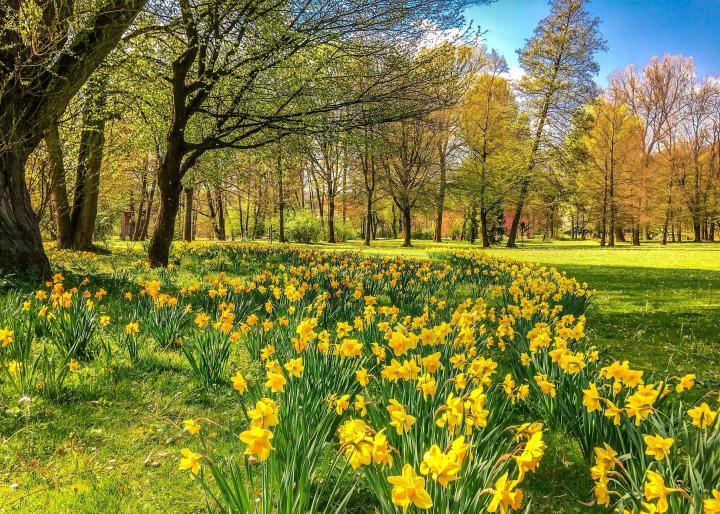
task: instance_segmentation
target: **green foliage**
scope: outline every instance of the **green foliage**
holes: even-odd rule
[[[335,238],[338,243],[345,242],[350,239],[354,239],[358,237],[360,233],[359,229],[352,223],[348,221],[335,220],[334,224]]]
[[[84,298],[80,295],[76,294],[71,296],[60,298],[60,304],[52,316],[48,316],[49,338],[55,345],[60,355],[66,360],[76,359],[87,360],[91,358],[92,354],[91,342],[97,328],[97,319],[95,311],[90,305],[90,300]],[[61,302],[67,302],[63,306]]]
[[[287,221],[285,229],[287,238],[292,242],[305,243],[315,243],[320,241],[324,231],[322,222],[309,210],[301,210],[292,214]]]
[[[182,343],[181,349],[190,366],[194,379],[203,387],[225,383],[227,378],[225,373],[230,353],[230,340],[228,335],[219,330],[208,328],[196,332]]]

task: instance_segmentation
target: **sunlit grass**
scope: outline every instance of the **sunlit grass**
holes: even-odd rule
[[[181,421],[192,416],[227,420],[240,415],[234,396],[219,394],[210,399],[196,392],[187,372],[175,361],[176,355],[159,353],[156,359],[118,375],[116,381],[94,386],[101,372],[89,365],[72,385],[73,398],[62,404],[46,403],[28,419],[21,414],[22,404],[0,404],[0,506],[0,512],[201,512],[203,501],[189,476],[177,472],[177,454],[183,443]],[[633,366],[677,376],[692,371],[703,381],[702,389],[716,388],[720,377],[720,244],[645,244],[639,248],[623,245],[613,249],[602,249],[594,242],[530,242],[513,251],[498,247],[486,251],[491,255],[554,266],[589,284],[597,293],[589,313],[588,333],[611,356],[632,361]],[[579,502],[586,501],[591,482],[574,443],[561,433],[549,434],[550,447],[545,461],[528,485],[533,501],[531,512],[545,513],[594,511]],[[312,247],[336,251],[350,250],[428,259],[442,249],[480,248],[462,243],[415,241],[413,248],[402,248],[399,240],[374,241],[372,248],[364,248],[361,241]],[[144,257],[142,245],[113,241],[108,246],[114,254],[97,258],[98,269],[106,273]]]

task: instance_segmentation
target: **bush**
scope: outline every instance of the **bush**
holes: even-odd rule
[[[417,240],[432,240],[434,233],[432,229],[417,229],[411,231],[411,238]]]
[[[359,230],[353,225],[349,222],[345,222],[336,220],[334,225],[335,233],[335,238],[336,242],[345,242],[349,239],[358,237]]]
[[[321,221],[309,210],[304,210],[297,212],[290,216],[286,224],[285,232],[288,239],[293,242],[304,243],[313,243],[319,241],[323,234],[323,226]]]

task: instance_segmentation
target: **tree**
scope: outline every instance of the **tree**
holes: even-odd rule
[[[412,210],[422,198],[427,198],[430,193],[432,184],[436,177],[438,169],[433,159],[436,142],[431,125],[425,120],[408,120],[388,125],[385,129],[387,151],[384,156],[382,164],[386,189],[400,211],[402,218],[403,246],[411,247],[412,221]]]
[[[713,117],[713,107],[717,102],[720,95],[720,89],[714,80],[706,80],[699,84],[694,77],[688,87],[683,118],[680,124],[688,149],[690,165],[682,170],[678,180],[687,208],[690,213],[693,230],[694,242],[701,242],[703,238],[703,224],[707,218],[708,208],[708,199],[714,185],[716,177],[712,168],[715,163],[713,158],[707,155],[707,148],[714,146],[713,138],[716,132],[715,121]]]
[[[614,246],[619,210],[624,199],[628,197],[626,190],[628,182],[627,177],[640,162],[639,154],[642,143],[642,122],[635,117],[627,105],[603,97],[599,98],[587,108],[591,119],[591,126],[582,140],[587,156],[587,173],[584,177],[583,185],[599,206],[599,232],[602,246]]]
[[[434,242],[442,242],[443,226],[443,215],[445,208],[445,200],[448,187],[449,175],[459,159],[459,154],[461,150],[461,141],[458,135],[458,106],[461,102],[469,86],[471,77],[487,64],[484,53],[469,46],[457,46],[446,42],[443,46],[443,57],[438,64],[443,68],[443,75],[448,78],[440,85],[439,95],[449,107],[430,114],[429,120],[437,137],[435,149],[438,168],[436,195],[434,195],[435,213],[435,227],[433,238]]]
[[[550,15],[540,22],[524,48],[519,51],[520,64],[525,74],[520,81],[519,88],[530,114],[533,130],[530,146],[530,156],[519,187],[518,199],[507,243],[507,247],[514,247],[520,220],[542,152],[553,139],[560,141],[569,124],[573,112],[596,96],[596,88],[593,78],[600,69],[594,58],[596,53],[605,49],[605,42],[599,32],[599,19],[591,15],[585,8],[587,0],[551,0]]]
[[[347,135],[328,130],[312,136],[312,145],[308,152],[311,170],[314,180],[319,180],[323,183],[327,204],[327,231],[329,243],[335,243],[335,218],[336,198],[339,192],[343,168],[347,167],[348,149]]]
[[[78,91],[117,43],[145,4],[146,0],[108,0],[97,9],[77,15],[83,9],[73,8],[74,2],[64,1],[22,2],[18,0],[9,0],[0,7],[0,38],[4,43],[0,49],[0,151],[0,273],[21,273],[32,271],[45,276],[50,274],[50,265],[42,245],[38,221],[34,217],[24,176],[25,164],[29,156]]]
[[[660,149],[664,139],[672,134],[679,118],[694,71],[692,60],[679,56],[666,56],[661,60],[654,56],[640,75],[634,66],[629,66],[612,78],[610,88],[613,96],[619,101],[628,105],[634,114],[643,121],[643,158],[641,164],[637,169],[635,180],[638,185],[644,185],[650,177],[654,154]],[[650,199],[641,193],[645,190],[639,186],[634,200],[636,213],[632,221],[632,245],[640,245],[641,225],[649,208]]]
[[[324,127],[313,126],[314,115],[335,112],[354,105],[379,102],[389,92],[397,93],[418,85],[403,80],[405,76],[390,69],[369,81],[370,86],[353,95],[318,103],[316,94],[340,82],[351,83],[355,78],[335,63],[357,56],[381,54],[405,44],[406,52],[428,30],[420,21],[434,20],[439,29],[458,24],[465,1],[415,0],[356,0],[351,2],[331,3],[315,1],[261,2],[246,0],[211,0],[199,4],[180,0],[177,12],[170,11],[170,21],[150,33],[167,58],[158,62],[158,72],[171,86],[170,125],[167,132],[164,155],[158,170],[158,182],[161,200],[157,223],[149,246],[148,257],[151,266],[167,265],[179,203],[182,178],[203,153],[221,148],[250,149],[267,145],[291,134],[320,132]],[[385,87],[388,82],[397,84],[393,89]],[[342,69],[343,73],[327,73]],[[353,125],[352,117],[346,123]]]
[[[507,71],[506,60],[495,52],[488,54],[486,70],[475,78],[460,109],[460,125],[462,140],[469,151],[461,169],[458,185],[470,200],[471,241],[474,241],[478,213],[480,220],[480,230],[483,247],[489,247],[492,241],[490,230],[490,217],[501,207],[508,196],[518,185],[518,176],[523,164],[523,147],[526,143],[523,137],[524,127],[519,115],[518,107],[509,81],[501,76]]]

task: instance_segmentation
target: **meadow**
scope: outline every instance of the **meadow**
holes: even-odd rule
[[[673,373],[695,372],[702,375],[710,387],[718,388],[720,378],[720,245],[685,243],[663,246],[656,242],[648,242],[639,247],[621,243],[614,248],[601,248],[596,241],[564,241],[546,242],[531,240],[520,243],[518,249],[494,248],[482,251],[488,255],[554,267],[587,284],[596,292],[588,314],[593,337],[619,359],[628,359],[643,369]],[[459,243],[438,243],[415,241],[413,249],[402,248],[399,241],[381,241],[366,249],[359,242],[343,245],[344,249],[388,255],[398,254],[426,258],[432,250],[447,247],[465,249],[471,245]]]
[[[357,243],[289,248],[276,245],[197,244],[176,248],[172,267],[162,271],[145,269],[140,246],[112,243],[110,255],[51,252],[57,278],[48,286],[3,282],[0,327],[14,331],[3,344],[0,422],[0,510],[11,512],[201,512],[208,507],[238,512],[390,512],[453,511],[602,512],[619,501],[628,512],[718,512],[709,500],[720,479],[720,421],[716,421],[718,375],[720,248],[711,244],[604,248],[588,243],[526,243],[518,250],[493,249],[480,253],[460,244],[419,243],[403,250],[397,241],[383,241],[366,250]],[[425,494],[409,495],[407,484],[423,478]],[[616,418],[609,415],[609,400],[622,407]],[[661,441],[652,446],[642,437],[654,433]]]

